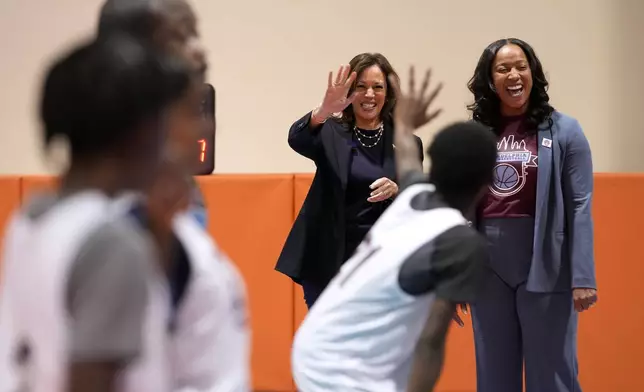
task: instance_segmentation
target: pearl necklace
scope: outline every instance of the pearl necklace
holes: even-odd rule
[[[378,128],[377,132],[373,135],[369,135],[361,132],[355,125],[353,129],[356,134],[356,138],[361,145],[366,148],[372,148],[378,144],[384,132],[384,126],[382,122]],[[377,139],[371,144],[366,144],[360,137],[367,139]]]

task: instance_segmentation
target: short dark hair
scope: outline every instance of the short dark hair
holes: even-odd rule
[[[383,73],[385,78],[385,83],[389,83],[390,74],[396,80],[400,80],[392,66],[385,56],[379,53],[363,53],[355,56],[349,63],[351,72],[356,72],[359,77],[362,72],[374,65],[378,66]],[[395,107],[396,99],[395,92],[392,86],[387,86],[385,102],[380,114],[380,119],[384,122],[393,123],[393,112]],[[353,123],[355,119],[353,108],[350,104],[343,112],[342,118],[344,122]],[[351,95],[356,87],[355,82],[348,94]]]
[[[106,0],[101,9],[99,17],[98,28],[98,35],[101,36],[117,32],[125,32],[138,38],[152,40],[156,30],[162,22],[163,0]]]
[[[491,182],[497,155],[496,139],[487,127],[472,121],[467,122],[457,122],[446,127],[437,134],[428,148],[428,155],[431,161],[429,179],[436,187],[438,192],[449,198],[459,198],[475,196],[482,188]]]
[[[168,104],[181,98],[191,86],[191,69],[178,59],[160,54],[150,46],[129,36],[112,34],[108,37],[81,44],[54,61],[47,71],[42,89],[39,112],[44,128],[44,141],[46,146],[59,135],[67,139],[71,148],[72,159],[82,156],[89,157],[108,152],[127,144],[143,124],[161,123],[162,112]]]
[[[533,48],[525,41],[515,38],[499,39],[487,46],[480,57],[474,73],[468,84],[468,88],[474,94],[474,102],[467,107],[472,113],[474,120],[490,127],[498,134],[501,121],[500,99],[495,91],[492,76],[492,65],[499,50],[509,44],[517,45],[522,49],[527,58],[532,75],[533,83],[528,105],[526,123],[530,131],[534,132],[543,122],[548,121],[550,128],[553,124],[551,116],[555,109],[549,104],[548,83],[540,61]]]

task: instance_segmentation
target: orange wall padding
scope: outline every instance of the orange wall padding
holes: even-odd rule
[[[21,196],[20,177],[12,177],[2,176],[0,179],[0,239],[4,239],[4,235],[6,224],[9,220],[16,206],[20,205]],[[2,272],[0,269],[0,278],[2,278]],[[0,240],[0,243],[4,241]]]
[[[277,273],[273,269],[293,220],[293,181],[290,175],[236,175],[232,176],[213,176],[197,178],[203,192],[208,208],[209,230],[221,247],[238,266],[246,281],[249,300],[253,338],[253,351],[252,362],[254,387],[258,390],[287,391],[293,388],[290,374],[290,344],[293,334],[293,285],[289,279]]]
[[[246,281],[253,332],[252,370],[254,387],[258,390],[293,392],[294,387],[290,374],[290,351],[293,334],[306,314],[301,288],[272,269],[280,250],[310,186],[312,174],[280,175],[215,175],[196,178],[208,203],[209,230],[221,247],[238,266]],[[644,364],[641,355],[644,350],[642,335],[644,322],[644,309],[641,305],[641,278],[644,274],[644,249],[641,245],[644,231],[644,174],[596,174],[594,205],[596,267],[600,289],[598,306],[580,316],[579,339],[580,378],[585,392],[629,391],[644,391],[644,378],[639,376]],[[475,392],[474,352],[471,325],[467,315],[465,328],[452,327],[448,340],[446,364],[436,392]],[[6,177],[0,177],[0,234],[10,213],[34,192],[55,186],[56,180],[50,177]]]
[[[20,204],[21,196],[21,182],[20,178],[3,176],[4,177],[0,177],[0,235],[3,236],[4,234],[6,222],[9,220],[16,206]]]

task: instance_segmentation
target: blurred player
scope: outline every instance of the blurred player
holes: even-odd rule
[[[46,146],[58,138],[66,139],[70,147],[71,164],[62,176],[59,191],[33,197],[11,218],[4,241],[0,313],[7,317],[0,320],[0,392],[127,391],[170,391],[172,387],[165,353],[168,312],[166,282],[157,262],[157,248],[147,230],[142,230],[126,212],[130,193],[145,189],[158,170],[164,140],[163,123],[168,107],[180,100],[189,90],[192,75],[190,67],[174,58],[161,56],[152,48],[132,39],[115,35],[81,45],[56,60],[46,73],[39,110],[44,130],[43,138]],[[162,216],[153,216],[151,222],[167,226],[172,224]]]
[[[413,72],[410,79],[411,89],[407,96],[401,94],[396,80],[390,80],[391,85],[399,91],[395,117],[395,137],[397,172],[404,189],[376,223],[351,259],[346,263],[309,312],[296,335],[292,355],[293,376],[300,392],[340,391],[427,392],[432,390],[440,374],[447,331],[458,304],[472,301],[477,285],[479,270],[487,256],[485,242],[467,223],[465,216],[484,193],[491,179],[496,157],[496,142],[489,132],[474,123],[456,123],[439,132],[428,149],[431,160],[430,182],[423,174],[412,132],[436,115],[426,112],[436,93],[427,95],[428,75],[419,95],[414,91]]]
[[[248,391],[250,387],[250,334],[247,317],[245,285],[235,267],[192,218],[197,210],[203,212],[202,203],[193,197],[189,210],[176,214],[172,233],[155,234],[163,254],[167,255],[168,275],[171,284],[173,313],[170,322],[170,357],[177,391]],[[167,200],[167,203],[148,204],[136,214],[145,221],[146,209],[155,208],[158,212],[168,208],[164,204],[174,206],[173,197],[162,197],[163,192],[174,189],[182,189],[195,195],[199,190],[191,175],[200,117],[202,89],[208,63],[198,36],[196,15],[185,0],[107,0],[101,10],[98,30],[99,36],[124,31],[151,42],[160,49],[186,59],[192,64],[197,76],[195,87],[181,105],[176,106],[167,116],[168,138],[166,145],[166,155],[174,164],[161,175],[149,196],[151,200]]]
[[[189,191],[189,185],[185,177],[185,166],[180,163],[193,156],[191,147],[195,139],[190,137],[174,139],[170,136],[167,144],[172,145],[174,164],[164,170],[155,185],[157,191],[148,192],[148,201],[143,204],[139,216],[158,216],[164,211],[175,211],[174,215],[169,249],[165,250],[170,255],[168,272],[172,293],[172,312],[169,322],[169,358],[173,376],[173,390],[179,392],[218,391],[250,392],[250,335],[247,317],[245,285],[236,268],[186,209],[176,211],[170,203],[157,202],[163,200],[159,195],[166,190],[180,188]],[[173,105],[166,118],[169,134],[190,135],[196,130],[195,122],[200,120],[199,103],[202,84],[195,84],[187,97],[178,105]]]
[[[102,6],[99,17],[98,30],[98,35],[110,34],[114,32],[126,32],[140,39],[146,40],[160,49],[172,54],[186,59],[192,66],[200,83],[204,83],[208,67],[206,55],[198,33],[196,16],[192,8],[186,0],[107,0]],[[201,224],[205,227],[207,223],[204,199],[192,175],[193,166],[196,162],[194,158],[197,146],[196,137],[191,138],[189,134],[181,134],[170,128],[170,139],[179,139],[188,143],[193,153],[188,156],[189,162],[185,162],[188,173],[185,177],[190,185],[190,211]]]

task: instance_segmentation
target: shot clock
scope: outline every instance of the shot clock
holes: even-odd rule
[[[216,129],[215,106],[215,91],[213,85],[206,84],[204,90],[204,95],[201,104],[201,111],[203,118],[203,125],[196,141],[195,152],[196,150],[195,158],[196,162],[194,175],[207,175],[213,173],[215,165],[215,139]]]

